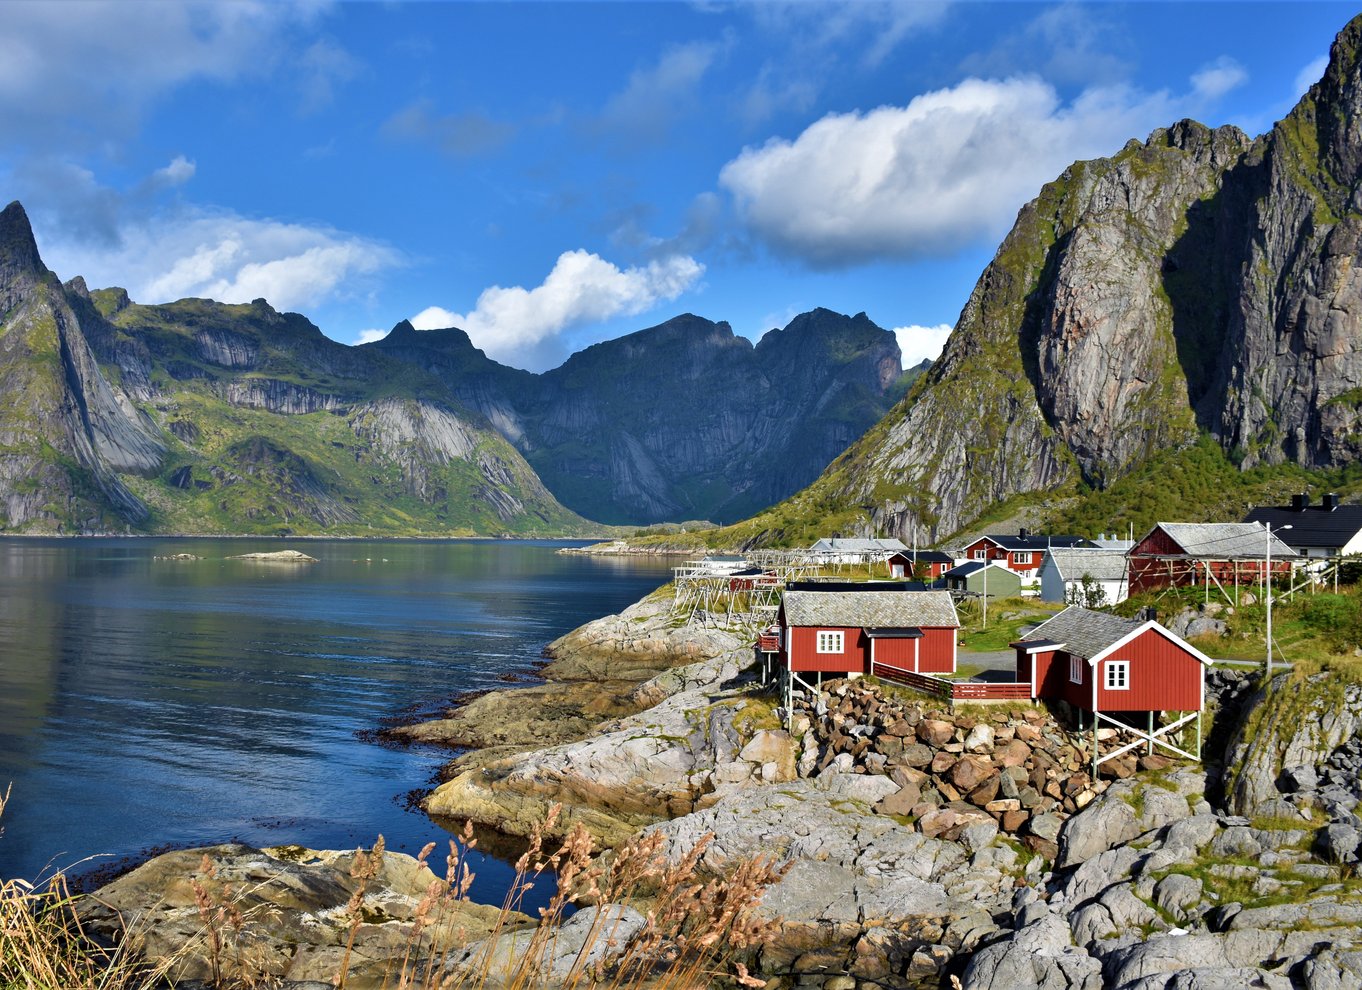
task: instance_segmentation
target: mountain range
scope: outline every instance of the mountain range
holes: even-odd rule
[[[302,315],[276,312],[263,298],[239,306],[192,298],[163,305],[138,305],[120,288],[89,290],[79,276],[64,283],[43,265],[23,206],[13,202],[0,215],[0,532],[331,533],[353,535],[576,535],[602,532],[601,522],[644,524],[667,519],[740,519],[810,482],[827,462],[881,417],[904,387],[896,339],[866,319],[816,310],[752,344],[723,324],[688,315],[582,352],[542,376],[493,363],[458,329],[418,332],[405,321],[375,345],[352,347],[332,341]]]

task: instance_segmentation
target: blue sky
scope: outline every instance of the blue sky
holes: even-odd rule
[[[142,303],[196,295],[241,302],[263,295],[279,308],[304,312],[331,337],[351,344],[412,317],[420,328],[458,324],[497,360],[542,371],[584,345],[693,311],[753,338],[816,305],[869,317],[898,332],[908,360],[934,356],[1018,208],[1074,159],[1101,156],[1183,117],[1264,132],[1320,74],[1332,39],[1355,10],[1344,4],[710,3],[375,3],[7,3],[0,10],[0,200],[26,203],[46,262],[64,278],[82,273],[93,286],[122,284]]]

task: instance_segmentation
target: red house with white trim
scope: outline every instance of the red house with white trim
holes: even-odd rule
[[[1092,713],[1094,732],[1099,721],[1133,732],[1141,740],[1098,760],[1096,743],[1093,748],[1094,766],[1138,746],[1156,744],[1196,759],[1200,749],[1200,714],[1205,701],[1204,673],[1213,661],[1154,620],[1140,622],[1072,605],[1034,629],[1027,639],[1011,644],[1016,651],[1016,681],[1030,684],[1032,698],[1065,701],[1081,712]],[[1194,720],[1197,724],[1197,754],[1187,752],[1164,741],[1168,736]],[[1190,713],[1155,731],[1155,713]],[[1134,712],[1147,715],[1147,732],[1131,716]]]
[[[779,665],[789,673],[811,672],[834,675],[871,674],[879,666],[924,673],[952,673],[956,670],[958,617],[950,593],[939,591],[833,591],[787,590],[778,617],[780,632]]]
[[[1038,572],[1045,560],[1048,550],[1054,548],[1066,549],[1093,546],[1088,540],[1075,536],[1034,535],[1024,528],[1016,535],[991,534],[982,536],[964,548],[964,556],[971,561],[995,560],[1012,570],[1024,576]]]

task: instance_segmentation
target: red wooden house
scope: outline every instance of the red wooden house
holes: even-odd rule
[[[1016,681],[1030,684],[1032,698],[1066,702],[1081,712],[1092,712],[1094,729],[1100,720],[1135,733],[1142,741],[1129,747],[1155,743],[1192,757],[1161,739],[1196,718],[1200,749],[1200,712],[1204,706],[1204,673],[1213,661],[1154,620],[1141,622],[1071,605],[1032,631],[1026,639],[1012,644],[1016,652]],[[1163,712],[1192,713],[1154,732],[1154,715]],[[1145,713],[1149,729],[1143,733],[1131,713]]]
[[[1071,548],[1092,546],[1089,540],[1074,536],[1034,535],[1024,528],[1016,535],[991,534],[982,536],[964,548],[964,556],[971,561],[995,560],[1012,570],[1023,575],[1037,573],[1044,562],[1048,550],[1052,548]]]
[[[1133,595],[1160,588],[1214,582],[1222,588],[1260,581],[1266,569],[1266,561],[1270,551],[1272,574],[1278,576],[1289,574],[1300,555],[1258,523],[1158,523],[1129,553],[1129,593]]]
[[[841,676],[849,674],[871,674],[879,666],[924,673],[953,673],[956,668],[958,618],[950,593],[938,591],[832,591],[790,590],[785,594],[778,617],[780,636],[778,663],[790,675],[813,672]]]
[[[951,555],[940,551],[920,551],[908,550],[894,553],[887,560],[892,577],[903,578],[919,577],[924,580],[934,580],[939,578],[948,570],[955,566],[955,562]]]

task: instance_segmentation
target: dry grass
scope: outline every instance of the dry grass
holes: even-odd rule
[[[546,853],[543,837],[552,830],[559,812],[557,806],[534,833],[488,937],[471,943],[457,921],[474,877],[467,862],[477,843],[469,827],[450,841],[443,876],[432,880],[415,912],[404,946],[395,954],[383,986],[392,990],[535,990],[584,988],[682,990],[710,986],[718,977],[748,988],[764,984],[749,974],[746,963],[777,932],[777,924],[757,913],[764,890],[783,876],[786,868],[762,857],[741,862],[724,877],[699,877],[696,867],[711,839],[706,837],[677,862],[669,862],[657,833],[630,840],[602,857],[581,825],[573,829],[556,852]],[[205,958],[216,990],[263,990],[278,983],[247,951],[269,925],[268,915],[251,917],[239,907],[250,891],[221,886],[215,895],[197,876],[190,880],[201,925],[200,936],[168,959],[144,960],[136,932],[124,932],[114,948],[102,946],[82,927],[65,880],[59,873],[48,882],[0,881],[0,990],[151,990],[167,986],[167,978],[191,951]],[[365,921],[366,897],[384,862],[382,836],[372,849],[357,852],[349,875],[358,882],[346,909],[345,949],[332,986],[344,990],[357,937]],[[534,927],[525,928],[520,910],[526,893],[552,876],[558,889]],[[585,937],[575,951],[561,935],[574,904],[595,905]],[[430,842],[417,858],[425,866],[437,845]],[[625,924],[629,907],[643,916],[642,924]],[[215,875],[207,856],[198,874],[206,879]]]

